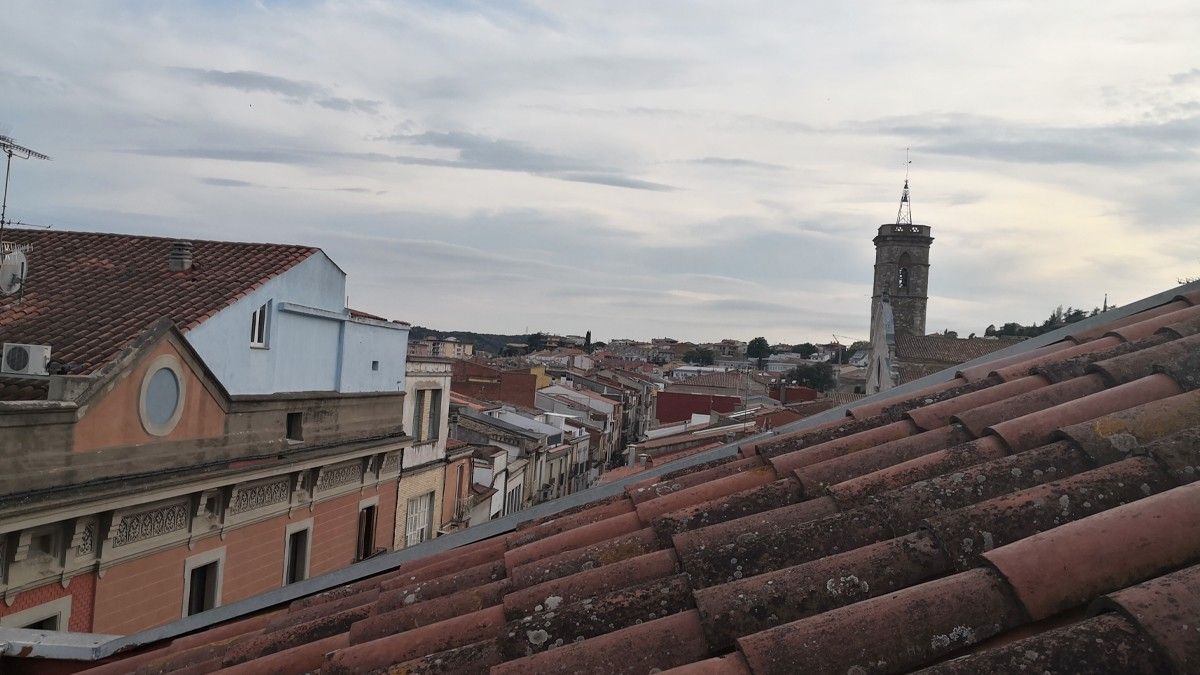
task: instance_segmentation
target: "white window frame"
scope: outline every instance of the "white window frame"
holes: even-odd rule
[[[226,546],[202,553],[186,558],[184,568],[182,604],[181,613],[181,618],[187,618],[189,601],[192,570],[214,562],[217,562],[217,573],[214,591],[214,603],[210,610],[222,606],[223,582],[226,558]]]
[[[306,580],[310,577],[311,559],[311,552],[313,540],[313,528],[314,520],[310,518],[305,520],[289,524],[285,529],[283,540],[283,547],[284,551],[282,569],[281,586],[288,585],[290,554],[290,540],[292,535],[301,531],[307,531],[306,542],[303,564],[303,575],[301,580]]]
[[[56,631],[68,631],[73,602],[73,595],[68,595],[25,610],[8,615],[0,618],[0,627],[7,628],[19,628],[54,617],[58,618]]]
[[[271,328],[271,315],[272,301],[268,300],[252,312],[251,319],[251,335],[250,344],[251,348],[269,349],[270,334]]]
[[[432,538],[432,525],[434,492],[430,491],[409,499],[406,505],[405,536],[405,548],[410,547]],[[419,507],[422,501],[424,505],[424,510],[413,508],[415,502]],[[423,514],[424,523],[418,522]]]

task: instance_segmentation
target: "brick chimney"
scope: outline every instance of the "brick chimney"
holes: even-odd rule
[[[192,267],[192,251],[193,245],[191,241],[185,240],[177,240],[172,242],[168,262],[169,269],[176,272],[187,271]]]

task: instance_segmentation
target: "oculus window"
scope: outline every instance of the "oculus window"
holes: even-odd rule
[[[152,361],[142,380],[139,402],[139,414],[143,427],[147,433],[157,436],[164,436],[172,432],[182,416],[186,393],[186,381],[183,375],[182,365],[174,355],[162,355]]]

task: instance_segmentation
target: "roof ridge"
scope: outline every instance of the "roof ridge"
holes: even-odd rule
[[[259,241],[246,241],[215,239],[205,239],[182,236],[170,237],[170,236],[84,230],[73,230],[63,229],[45,230],[16,227],[5,228],[7,233],[28,233],[40,236],[53,236],[59,234],[65,234],[104,237],[117,237],[170,242],[177,241],[188,241],[194,243],[206,243],[232,245],[284,247],[312,251],[310,252],[323,251],[321,247],[312,245]]]

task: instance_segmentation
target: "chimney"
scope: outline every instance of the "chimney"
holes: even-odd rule
[[[176,272],[187,271],[192,267],[192,242],[187,240],[177,240],[172,242],[168,262],[169,269]]]

